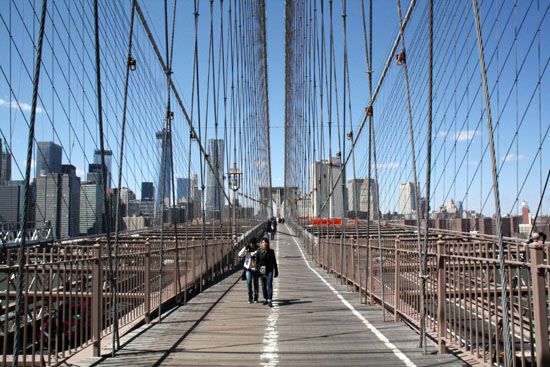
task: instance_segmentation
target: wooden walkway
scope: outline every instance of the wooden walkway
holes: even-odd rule
[[[280,275],[274,282],[274,307],[270,308],[259,303],[250,305],[247,301],[246,283],[239,281],[240,273],[230,276],[196,297],[187,304],[166,314],[161,324],[155,323],[141,327],[122,338],[123,347],[115,357],[90,358],[77,365],[85,366],[317,366],[463,366],[464,362],[451,355],[439,356],[435,353],[435,345],[430,345],[430,355],[423,355],[418,345],[418,335],[404,324],[391,321],[383,322],[381,308],[359,304],[357,294],[349,293],[331,275],[325,274],[304,257],[288,227],[280,226],[276,240],[271,243],[278,255]]]

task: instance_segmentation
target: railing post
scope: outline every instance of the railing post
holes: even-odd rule
[[[446,252],[445,245],[445,241],[440,238],[437,242],[437,262],[438,266],[437,285],[437,290],[438,302],[437,309],[438,331],[438,354],[446,354],[446,344],[445,340],[446,332],[446,283],[445,256]]]
[[[351,281],[352,279],[352,291],[355,292],[357,288],[357,284],[359,283],[356,276],[357,272],[356,265],[356,239],[352,237],[351,242],[351,258],[352,276]]]
[[[533,303],[535,335],[536,363],[537,366],[550,366],[550,349],[549,345],[548,320],[546,301],[545,276],[545,270],[538,267],[544,263],[544,244],[540,241],[529,244],[530,258],[530,268],[533,291]]]
[[[150,323],[151,298],[150,276],[151,272],[151,248],[149,238],[147,238],[145,242],[145,247],[144,270],[144,306],[145,308],[144,313],[144,317],[146,324]]]
[[[177,298],[179,293],[179,287],[178,289],[180,275],[178,271],[178,266],[179,266],[178,262],[179,258],[178,249],[179,251],[179,247],[178,245],[177,249],[174,241],[174,254],[173,259],[174,263],[173,274],[173,282],[172,286],[173,296]]]
[[[367,263],[368,261],[368,270],[367,274],[368,276],[366,280],[367,286],[367,292],[369,296],[370,304],[374,304],[373,291],[373,262],[372,245],[369,239],[369,243],[367,248],[368,256]]]
[[[93,356],[97,357],[101,355],[101,338],[103,314],[102,309],[102,260],[101,262],[102,253],[100,244],[95,244],[93,247],[92,279],[92,327],[93,349]]]
[[[398,234],[395,240],[395,266],[394,289],[394,319],[396,322],[399,321],[399,313],[398,313],[400,301],[400,264],[399,253],[400,239]]]

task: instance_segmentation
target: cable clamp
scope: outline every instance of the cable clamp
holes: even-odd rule
[[[372,105],[370,105],[365,108],[365,113],[367,117],[373,117],[373,109]]]
[[[128,68],[132,71],[135,71],[137,67],[137,60],[131,56],[129,56],[127,63]]]
[[[194,130],[190,131],[190,139],[194,141],[195,139],[196,141],[196,134]]]
[[[347,133],[347,139],[351,141],[353,138],[353,132],[351,131]]]
[[[166,118],[169,120],[173,120],[174,118],[174,112],[169,110],[167,110]]]
[[[396,64],[399,66],[401,66],[406,63],[406,56],[405,51],[402,51],[402,52],[396,55]]]

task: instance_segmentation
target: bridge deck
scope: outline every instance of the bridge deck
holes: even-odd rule
[[[174,310],[167,314],[161,324],[155,323],[143,326],[123,338],[124,345],[116,357],[88,359],[81,366],[153,366],[158,365],[189,366],[223,365],[228,366],[332,366],[336,365],[349,366],[462,366],[463,362],[451,355],[439,356],[435,354],[435,347],[430,345],[430,355],[423,355],[417,344],[417,334],[405,325],[391,321],[383,322],[381,308],[359,304],[356,294],[349,293],[331,276],[325,274],[306,261],[288,227],[282,226],[272,246],[278,254],[280,277],[274,281],[274,308],[257,304],[249,305],[246,301],[245,283],[238,281],[241,273],[230,276],[196,297],[183,307]]]

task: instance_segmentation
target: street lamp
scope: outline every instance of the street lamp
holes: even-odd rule
[[[227,174],[229,187],[234,192],[233,197],[233,239],[236,243],[236,200],[237,192],[241,186],[241,182],[242,172],[237,167],[235,162],[233,168],[229,169]]]
[[[229,169],[228,174],[229,185],[231,189],[235,192],[239,190],[241,185],[241,180],[242,172],[236,167],[235,163],[233,168]]]

